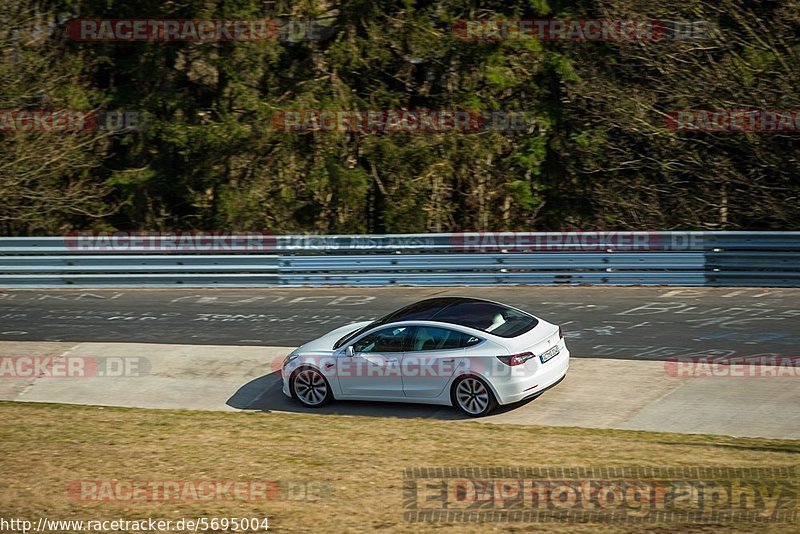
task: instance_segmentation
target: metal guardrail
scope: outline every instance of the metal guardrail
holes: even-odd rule
[[[139,255],[57,256],[39,256],[21,255],[19,256],[0,256],[0,276],[5,273],[49,273],[53,274],[66,273],[126,273],[130,274],[145,273],[188,273],[211,272],[219,273],[264,272],[278,274],[279,268],[278,263],[279,255],[189,255],[169,256],[165,255],[155,256]]]
[[[395,285],[600,284],[633,285],[730,286],[767,286],[800,287],[800,232],[622,232],[516,233],[492,233],[379,235],[277,236],[256,233],[246,234],[137,235],[117,234],[0,238],[0,287],[250,286]]]
[[[667,253],[663,252],[641,253],[598,253],[582,254],[574,253],[510,253],[506,254],[486,253],[444,254],[370,255],[332,256],[283,256],[280,260],[281,273],[294,274],[308,272],[324,272],[351,271],[378,272],[438,271],[452,272],[470,271],[486,271],[501,272],[555,270],[564,271],[588,269],[603,270],[615,269],[626,270],[656,269],[660,270],[703,269],[704,256],[703,252],[685,252]]]

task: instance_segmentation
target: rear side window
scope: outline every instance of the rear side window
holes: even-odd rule
[[[503,337],[510,338],[518,336],[532,329],[538,322],[535,318],[527,314],[498,304],[486,302],[467,302],[451,305],[434,316],[432,320],[462,325]]]
[[[443,328],[419,326],[415,328],[411,336],[411,341],[409,345],[408,351],[431,351],[463,348],[475,345],[482,340],[474,336],[453,330]]]

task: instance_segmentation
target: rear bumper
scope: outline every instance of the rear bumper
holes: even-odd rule
[[[527,377],[516,377],[501,381],[493,381],[494,388],[498,403],[502,405],[515,403],[540,393],[559,382],[568,373],[570,353],[565,346],[557,357],[538,368],[537,372]]]

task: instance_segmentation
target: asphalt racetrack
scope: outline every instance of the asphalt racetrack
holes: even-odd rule
[[[800,345],[800,289],[738,288],[554,287],[521,286],[497,288],[312,288],[120,290],[9,290],[0,292],[0,341],[134,342],[139,343],[261,346],[295,346],[349,322],[373,319],[411,302],[438,295],[464,295],[482,297],[513,305],[563,326],[573,357],[648,360],[665,360],[676,355],[747,356],[760,355],[797,356]]]
[[[371,402],[341,401],[317,410],[307,410],[281,393],[280,363],[293,347],[349,322],[373,319],[411,302],[442,294],[479,296],[514,305],[563,326],[573,358],[566,380],[534,400],[504,407],[481,421],[527,425],[564,426],[800,439],[800,379],[795,364],[800,338],[800,289],[730,289],[570,287],[519,287],[495,288],[312,288],[121,290],[21,290],[0,292],[0,355],[8,365],[16,356],[53,356],[62,361],[73,356],[99,362],[137,362],[137,371],[122,375],[102,373],[55,380],[41,375],[0,380],[0,399],[15,401],[202,410],[240,410],[412,418],[467,420],[451,407]],[[683,363],[678,373],[675,358],[696,356],[697,361],[758,356],[776,356],[782,368],[770,363],[759,374],[735,375],[732,366],[715,367],[713,373],[687,374]]]

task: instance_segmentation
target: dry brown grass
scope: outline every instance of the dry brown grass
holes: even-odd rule
[[[621,467],[625,466],[796,467],[800,456],[800,441],[717,437],[621,431],[467,423],[455,424],[443,421],[266,413],[221,413],[5,403],[0,403],[0,438],[2,445],[0,516],[38,519],[42,514],[55,519],[172,518],[199,516],[269,516],[271,530],[346,532],[375,530],[416,532],[424,528],[403,521],[402,497],[403,469],[418,466],[528,466]],[[329,484],[333,494],[319,502],[275,501],[254,504],[250,502],[88,503],[75,500],[66,493],[69,482],[81,479],[316,480]],[[492,531],[596,531],[598,526],[549,524],[426,525],[425,530]],[[693,531],[748,530],[794,531],[795,525],[775,525],[769,527],[740,525],[692,527]],[[602,530],[641,532],[643,526],[603,525]],[[652,526],[655,531],[687,530],[686,525]]]

